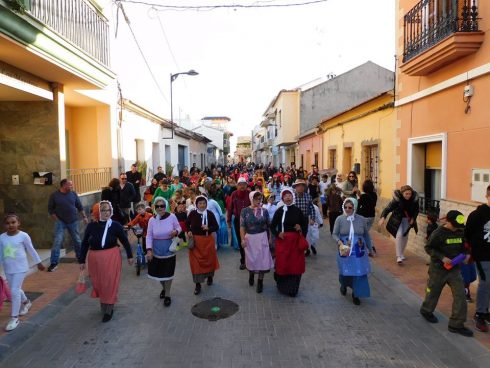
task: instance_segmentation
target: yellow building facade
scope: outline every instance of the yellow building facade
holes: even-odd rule
[[[323,155],[323,168],[335,169],[345,177],[349,171],[356,171],[358,175],[360,186],[365,179],[373,180],[379,196],[385,199],[391,198],[395,184],[395,149],[396,145],[395,126],[396,117],[393,105],[393,94],[389,91],[352,109],[322,122],[319,127],[322,135]]]

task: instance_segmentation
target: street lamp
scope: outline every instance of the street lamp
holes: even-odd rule
[[[195,76],[199,74],[199,73],[192,69],[186,72],[181,72],[173,74],[170,74],[170,106],[171,112],[170,110],[171,120],[171,137],[169,138],[162,138],[165,139],[173,139],[174,135],[174,131],[173,112],[173,83],[177,78],[180,75],[186,75]]]

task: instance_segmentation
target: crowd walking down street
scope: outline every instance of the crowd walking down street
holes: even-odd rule
[[[407,288],[376,264],[383,255],[369,231],[374,221],[377,196],[369,178],[360,186],[355,172],[348,173],[345,183],[337,173],[320,174],[315,166],[310,173],[290,167],[283,169],[250,164],[181,172],[181,177],[169,178],[159,171],[155,176],[159,186],[151,197],[113,195],[132,183],[122,183],[131,176],[134,190],[141,181],[134,164],[131,171],[111,180],[105,198],[93,209],[92,218],[80,242],[67,225],[74,242],[81,280],[88,274],[92,286],[91,297],[99,299],[101,315],[97,314],[89,295],[80,295],[5,361],[8,367],[27,366],[34,361],[52,366],[128,366],[164,363],[168,366],[217,367],[263,366],[274,367],[387,366],[436,367],[485,366],[490,360],[490,352],[476,341],[462,338],[473,336],[473,325],[480,334],[488,331],[490,294],[488,276],[490,186],[485,194],[488,200],[466,219],[460,211],[450,211],[441,218],[441,223],[428,238],[425,249],[430,258],[424,301],[417,299]],[[22,290],[28,253],[43,267],[26,233],[20,231],[21,220],[15,213],[5,217],[6,232],[0,236],[0,259],[6,271],[12,302],[11,319],[5,329],[12,335],[32,304]],[[387,230],[396,240],[392,262],[403,273],[406,243],[410,229],[417,231],[418,200],[416,191],[406,185],[395,191],[393,199],[381,213],[380,227],[388,217]],[[190,311],[192,305],[214,297],[229,299],[240,306],[237,314],[216,323],[195,320]],[[78,222],[80,207],[70,181],[62,181],[60,190],[51,197],[49,210],[58,226],[67,212],[71,216],[64,224]],[[135,259],[128,231],[130,227],[140,227],[144,237],[143,253],[148,263],[147,276],[161,285],[157,290],[154,283],[129,271]],[[445,284],[450,286],[454,302],[445,332],[435,323],[446,318],[435,312]],[[475,314],[467,317],[470,283],[466,283],[465,267],[473,267],[479,279]],[[59,269],[59,250],[61,243],[55,242],[48,275],[55,276]],[[127,265],[122,262],[120,244],[124,248]],[[351,288],[350,299],[344,298]]]

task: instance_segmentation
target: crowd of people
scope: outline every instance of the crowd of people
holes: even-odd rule
[[[316,254],[320,228],[328,218],[330,234],[339,248],[336,256],[341,294],[345,296],[350,287],[354,305],[361,305],[361,298],[370,297],[369,276],[371,267],[369,258],[377,254],[369,233],[375,219],[377,199],[374,183],[367,178],[361,185],[355,171],[348,172],[346,178],[334,171],[320,171],[314,165],[309,173],[301,167],[297,169],[294,164],[286,168],[248,164],[214,166],[200,170],[194,165],[190,170],[186,167],[175,176],[167,177],[160,166],[146,188],[135,164],[131,170],[112,179],[102,191],[101,201],[92,208],[92,222],[88,224],[82,239],[78,233],[79,216],[88,221],[71,182],[65,179],[49,201],[49,212],[55,221],[55,240],[48,272],[57,268],[64,229],[69,230],[82,272],[87,261],[93,287],[92,296],[99,297],[103,323],[111,320],[117,299],[121,269],[120,243],[124,248],[129,265],[133,263],[133,254],[124,228],[138,226],[143,230],[143,250],[148,261],[148,277],[159,282],[161,287],[159,295],[166,307],[171,305],[171,287],[175,272],[177,254],[174,242],[188,248],[188,258],[196,295],[201,293],[203,283],[210,287],[220,266],[217,249],[230,244],[239,251],[238,269],[248,271],[248,285],[256,287],[256,293],[262,293],[266,274],[271,272],[279,292],[292,297],[298,294],[301,278],[305,271],[305,258]],[[469,218],[465,233],[464,216],[459,212],[450,210],[441,226],[437,226],[437,217],[429,224],[426,251],[430,255],[429,278],[426,297],[419,313],[428,321],[434,324],[438,320],[433,313],[444,285],[450,285],[455,300],[449,324],[449,331],[469,336],[473,333],[464,326],[469,285],[461,271],[470,260],[468,255],[473,254],[480,275],[475,320],[480,331],[487,331],[489,321],[490,282],[485,278],[490,272],[490,186],[487,190],[488,204],[480,206]],[[394,192],[393,200],[380,212],[379,226],[386,224],[386,229],[396,240],[396,262],[401,266],[405,260],[404,253],[411,228],[417,231],[418,195],[410,186],[405,185]],[[37,260],[28,235],[19,230],[20,220],[16,214],[9,214],[5,220],[7,231],[0,238],[0,258],[6,265],[10,261],[5,250],[12,246],[25,249]],[[13,330],[18,323],[18,316],[27,313],[30,304],[21,290],[23,276],[9,277],[15,301],[7,330]],[[463,262],[455,263],[454,259],[462,254]],[[25,275],[24,262],[18,271]]]

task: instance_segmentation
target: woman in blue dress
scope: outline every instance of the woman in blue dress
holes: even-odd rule
[[[357,206],[357,199],[349,197],[343,202],[343,210],[344,214],[338,217],[335,222],[332,236],[338,245],[337,260],[339,272],[340,291],[342,295],[346,295],[348,286],[353,290],[352,294],[353,304],[358,305],[361,303],[360,298],[366,298],[370,296],[370,290],[368,280],[368,275],[370,272],[370,266],[368,254],[372,255],[372,246],[366,219],[361,216],[356,214]]]

